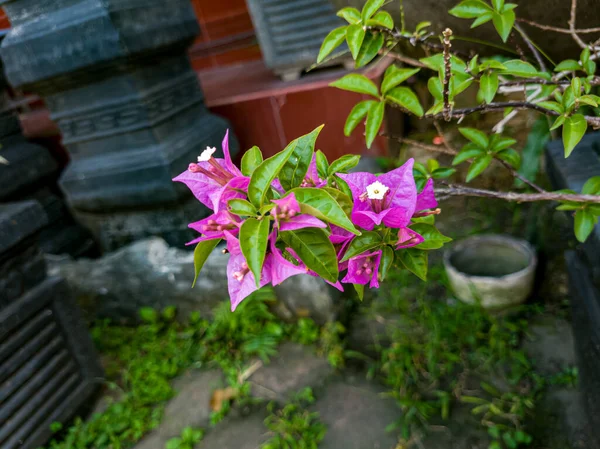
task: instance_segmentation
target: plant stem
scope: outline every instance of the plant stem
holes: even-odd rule
[[[540,67],[541,71],[546,72],[548,71],[546,66],[539,52],[535,47],[533,43],[526,33],[522,28],[522,27],[516,24],[514,26],[521,36],[527,45],[534,56]]]
[[[551,26],[538,23],[527,19],[521,18],[517,18],[516,21],[530,25],[540,29],[548,31],[552,31],[565,34],[572,34],[573,31],[578,34],[596,33],[600,33],[600,27],[580,29],[570,30],[570,29]]]
[[[445,121],[450,121],[451,117],[451,107],[449,99],[449,94],[450,80],[452,75],[451,70],[451,53],[450,55],[451,43],[450,38],[452,35],[452,29],[446,28],[443,32],[444,39],[443,40],[444,48],[443,46],[444,68],[445,70],[443,84],[443,96],[444,108],[443,113]]]
[[[591,203],[600,204],[600,195],[567,194],[550,192],[529,193],[502,192],[473,188],[461,185],[456,185],[450,184],[444,187],[435,188],[435,193],[444,196],[464,196],[500,199],[511,202],[523,203],[526,202],[551,201],[566,201],[578,203]]]

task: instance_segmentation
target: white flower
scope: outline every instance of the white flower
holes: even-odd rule
[[[198,162],[204,162],[209,161],[213,154],[216,150],[216,148],[207,146],[206,148],[198,158]]]
[[[387,192],[389,191],[389,187],[386,186],[378,181],[366,186],[367,192],[367,198],[373,200],[382,200]]]

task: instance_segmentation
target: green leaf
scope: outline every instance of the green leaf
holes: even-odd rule
[[[192,288],[194,287],[201,270],[207,259],[214,249],[220,243],[221,239],[213,239],[199,242],[196,247],[194,251],[194,263],[195,275],[194,280],[192,284]]]
[[[550,132],[551,131],[558,128],[563,125],[566,119],[566,116],[564,115],[560,115],[562,116],[558,116],[550,128]]]
[[[489,145],[489,140],[487,135],[483,132],[474,128],[469,128],[465,127],[463,128],[459,128],[459,131],[463,136],[483,149],[487,149]]]
[[[473,162],[469,168],[466,179],[466,182],[469,182],[482,173],[489,165],[493,159],[491,155],[484,155],[474,159]]]
[[[339,173],[347,173],[351,169],[357,166],[360,160],[360,156],[356,155],[345,155],[331,163],[328,173],[329,175]]]
[[[578,61],[572,59],[568,59],[559,63],[554,69],[554,71],[558,72],[565,71],[574,71],[581,70],[581,66]]]
[[[496,153],[496,157],[506,162],[516,169],[519,169],[521,164],[521,158],[520,154],[516,151],[512,149],[505,149]]]
[[[282,186],[286,191],[299,186],[304,180],[314,153],[314,149],[316,141],[324,125],[321,125],[309,133],[296,139],[297,142],[292,153],[280,171],[279,178]]]
[[[165,445],[165,449],[179,449],[183,442],[181,438],[177,437],[168,440]]]
[[[437,180],[438,179],[443,179],[447,178],[456,172],[456,170],[452,168],[446,167],[442,168],[439,168],[433,171],[432,174],[432,178]]]
[[[479,16],[471,25],[472,29],[482,25],[488,22],[494,18],[495,13],[491,11],[489,11]]]
[[[300,203],[301,211],[314,216],[320,219],[338,226],[355,234],[360,234],[354,226],[338,202],[325,190],[318,188],[297,188],[290,191],[294,193],[297,200]]]
[[[380,26],[389,29],[394,29],[394,22],[392,16],[386,11],[379,11],[370,19],[365,23],[369,26]]]
[[[433,159],[429,159],[428,161],[427,159],[427,168],[429,173],[431,173],[438,168],[439,168],[439,163],[437,160]]]
[[[420,69],[413,69],[399,68],[395,65],[392,64],[386,69],[383,80],[381,86],[381,93],[385,95],[389,90],[397,86],[401,83],[409,78],[419,72]]]
[[[563,114],[564,110],[561,104],[557,102],[553,101],[542,101],[536,104],[539,106],[550,110],[555,112],[559,114]]]
[[[478,55],[475,55],[468,63],[468,72],[474,75],[475,75],[479,72],[478,67]]]
[[[576,239],[580,242],[585,242],[588,237],[591,233],[593,231],[594,227],[598,220],[589,210],[585,209],[580,209],[575,214],[574,227]]]
[[[571,86],[568,86],[563,93],[563,95],[562,104],[566,111],[570,111],[575,105],[575,96],[573,90]]]
[[[475,144],[469,144],[464,147],[455,157],[452,162],[452,165],[457,165],[469,159],[479,157],[485,154],[485,150],[479,147],[476,147]]]
[[[506,42],[509,36],[514,24],[515,20],[515,14],[513,10],[509,10],[502,13],[494,13],[492,18],[494,26],[503,41]]]
[[[242,199],[233,199],[228,201],[229,210],[231,213],[242,216],[255,216],[257,212],[256,207],[246,200]]]
[[[378,104],[378,102],[374,100],[366,100],[358,103],[354,106],[347,118],[344,128],[344,135],[349,136],[363,119],[366,117],[370,109]]]
[[[587,180],[582,189],[582,194],[587,195],[600,195],[600,176],[595,176]]]
[[[482,75],[480,79],[480,88],[484,99],[486,103],[491,103],[495,96],[498,89],[498,77],[497,73],[493,72],[491,73]]]
[[[390,268],[393,264],[395,256],[394,251],[392,247],[386,245],[382,250],[382,254],[381,261],[379,269],[379,276],[381,281],[385,280],[385,279]]]
[[[344,180],[339,177],[335,175],[334,174],[333,178],[339,189],[341,191],[350,198],[352,198],[352,192],[348,185]]]
[[[584,69],[587,75],[592,76],[595,74],[596,70],[596,62],[590,59],[584,65]]]
[[[581,82],[580,78],[576,77],[573,77],[571,81],[571,85],[573,92],[575,98],[576,98],[580,97],[581,93]]]
[[[483,14],[491,11],[491,7],[482,1],[478,0],[466,0],[461,2],[456,6],[449,11],[450,14],[456,17],[467,19],[476,18]]]
[[[440,100],[444,99],[443,98],[443,89],[441,80],[437,77],[431,77],[428,81],[427,87],[428,86],[429,91],[435,99]]]
[[[337,12],[337,16],[338,16],[344,19],[349,23],[351,24],[355,24],[361,21],[361,17],[360,13],[356,8],[350,7],[345,7]]]
[[[505,67],[504,74],[507,74],[525,78],[534,77],[538,76],[539,74],[535,67],[528,63],[520,60],[514,59],[516,60],[510,60],[503,63]]]
[[[273,181],[278,175],[281,170],[293,153],[298,143],[296,139],[289,144],[284,150],[265,160],[257,167],[252,174],[250,183],[248,189],[248,197],[251,203],[258,207],[262,206],[268,190],[269,190]]]
[[[493,134],[490,139],[490,144],[489,146],[492,151],[497,152],[506,149],[518,142],[515,139],[499,135],[500,134]]]
[[[424,22],[420,22],[416,25],[415,32],[417,33],[427,27],[431,26],[431,22],[429,21],[422,21]]]
[[[246,151],[242,158],[241,163],[241,170],[244,176],[251,176],[254,171],[263,161],[263,157],[261,152],[258,146],[254,146]]]
[[[384,42],[384,35],[381,33],[372,33],[371,31],[367,31],[361,47],[357,57],[355,67],[358,68],[362,67],[369,63],[376,57],[383,46]]]
[[[385,102],[382,101],[371,107],[368,112],[366,123],[366,131],[365,135],[367,148],[370,149],[372,144],[378,133],[383,121],[384,114]]]
[[[138,312],[142,321],[146,323],[153,323],[157,322],[159,317],[158,312],[154,309],[150,307],[142,307]]]
[[[326,155],[320,150],[319,149],[316,153],[316,162],[318,174],[319,178],[324,179],[328,178],[329,164]]]
[[[390,91],[385,96],[386,100],[390,100],[406,109],[419,117],[422,117],[424,112],[422,107],[417,96],[413,91],[413,90],[407,87],[396,87]]]
[[[317,59],[317,63],[321,63],[334,49],[341,45],[346,37],[346,26],[342,26],[334,29],[326,36],[321,46]]]
[[[351,191],[349,195],[340,189],[332,187],[323,187],[321,188],[330,194],[341,207],[343,209],[347,216],[350,216],[353,206]],[[333,177],[339,179],[335,174]]]
[[[438,229],[431,225],[427,224],[417,223],[419,224],[412,225],[411,229],[421,235],[421,236],[426,240],[415,247],[416,248],[424,250],[432,250],[442,248],[445,243],[452,241],[452,239],[441,234]]]
[[[339,273],[338,268],[338,263],[335,250],[327,234],[323,229],[317,228],[305,228],[297,230],[280,232],[280,235],[284,242],[291,247],[306,266],[324,279],[333,283],[337,282]]]
[[[587,122],[585,118],[582,114],[577,114],[566,118],[563,127],[563,143],[565,151],[565,158],[569,156],[575,147],[579,142],[581,140],[587,129]]]
[[[368,0],[364,6],[361,13],[362,20],[365,21],[371,18],[384,4],[385,0]]]
[[[337,80],[330,84],[330,86],[349,91],[370,95],[379,98],[379,92],[377,86],[373,82],[363,75],[357,74],[349,74]]]
[[[581,97],[580,96],[579,101],[580,103],[588,105],[593,107],[597,107],[598,105],[597,101],[594,99],[592,95],[585,95]]]
[[[492,0],[492,5],[496,11],[501,12],[502,12],[504,5],[504,0]]]
[[[243,223],[240,229],[239,235],[239,239],[241,250],[251,271],[254,275],[257,287],[260,287],[261,273],[266,254],[269,234],[270,220],[265,219],[259,220],[252,218],[248,218]]]
[[[491,69],[495,69],[504,70],[506,67],[500,62],[496,60],[492,59],[489,59],[485,61],[479,66],[479,71],[482,71]]]
[[[373,231],[365,231],[361,235],[354,238],[350,244],[344,256],[339,262],[344,262],[350,259],[368,251],[378,247],[382,245],[383,241],[381,236],[377,232]]]
[[[346,31],[346,39],[353,58],[356,60],[365,37],[365,30],[361,24],[352,24],[347,26]]]
[[[400,250],[396,253],[404,266],[404,267],[421,279],[426,282],[428,266],[428,253],[425,251],[413,248],[409,248],[407,249]]]
[[[363,301],[364,297],[364,285],[360,284],[352,284],[358,296],[360,301]]]

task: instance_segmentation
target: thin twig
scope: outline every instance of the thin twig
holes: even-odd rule
[[[452,35],[452,31],[450,28],[446,28],[443,32],[444,39],[443,40],[443,48],[444,68],[445,72],[443,82],[443,97],[444,107],[443,111],[444,119],[448,122],[451,118],[451,107],[449,99],[449,92],[451,76],[452,76],[451,69],[451,55],[450,50],[452,45],[451,44],[450,38]]]
[[[427,65],[415,59],[411,58],[408,57],[398,53],[389,52],[385,53],[382,49],[379,53],[381,54],[392,58],[409,65],[422,68],[429,68]]]
[[[559,113],[542,107],[534,103],[523,101],[510,101],[508,102],[503,102],[484,104],[468,108],[456,109],[451,112],[451,116],[454,118],[462,118],[467,115],[477,112],[486,112],[494,110],[509,108],[522,109],[532,109],[547,115],[556,116],[560,115]],[[584,116],[588,124],[589,124],[596,128],[600,128],[600,117]],[[427,118],[432,118],[443,117],[443,113],[436,114],[423,116]]]
[[[546,80],[538,78],[530,78],[525,80],[516,80],[506,81],[499,83],[500,87],[509,86],[535,85],[555,85],[560,86],[565,85],[569,85],[572,83],[568,80]],[[600,84],[600,77],[597,76],[590,80],[590,84],[595,86]]]
[[[555,27],[553,26],[541,24],[527,19],[521,18],[517,18],[516,21],[530,25],[540,29],[548,31],[552,31],[564,34],[572,34],[574,30],[574,32],[578,34],[596,33],[600,33],[600,27],[580,29],[571,30],[566,28]]]
[[[579,203],[600,203],[600,195],[565,194],[552,192],[536,193],[528,193],[500,192],[474,188],[467,187],[462,185],[453,185],[451,184],[444,187],[435,188],[435,193],[444,196],[463,196],[480,197],[500,199],[511,202],[519,202],[517,203],[544,201],[565,201]]]
[[[514,26],[521,36],[527,45],[534,56],[542,72],[547,72],[547,68],[540,53],[533,44],[533,43],[526,33],[522,28],[522,27],[516,24]]]
[[[577,0],[572,0],[571,4],[571,8],[569,24],[569,29],[573,38],[577,43],[580,47],[585,49],[587,46],[583,40],[577,35],[575,26],[576,20]]]

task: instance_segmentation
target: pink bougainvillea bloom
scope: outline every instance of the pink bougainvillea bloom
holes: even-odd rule
[[[327,185],[327,180],[323,180],[319,177],[318,170],[316,162],[316,156],[314,153],[306,175],[305,174],[305,178],[301,184],[301,187],[322,187]]]
[[[371,230],[382,223],[386,226],[392,228],[401,228],[407,226],[415,210],[417,196],[416,187],[412,171],[414,160],[410,158],[403,166],[382,175],[378,176],[365,172],[359,172],[347,174],[338,174],[348,185],[352,192],[354,204],[351,216],[353,223],[364,229]]]
[[[207,147],[198,158],[198,162],[189,164],[188,169],[172,180],[184,183],[192,192],[197,199],[207,207],[213,208],[213,203],[212,196],[234,178],[243,176],[241,172],[233,163],[230,156],[228,139],[229,131],[227,131],[222,143],[224,159],[214,158],[213,154],[216,150],[216,148]]]
[[[231,179],[226,185],[212,192],[210,196],[210,200],[212,204],[211,208],[216,212],[228,209],[228,201],[232,199],[247,199],[247,191],[250,181],[249,177],[240,176]]]
[[[278,200],[272,200],[272,202],[276,204],[276,207],[271,210],[271,214],[274,216],[280,231],[289,231],[309,227],[325,228],[328,226],[317,218],[311,215],[305,214],[301,214],[300,206],[293,192],[283,198]]]
[[[269,253],[265,259],[262,270],[260,280],[260,287],[257,287],[254,276],[247,263],[241,251],[238,239],[225,230],[225,238],[227,242],[227,249],[231,255],[227,267],[228,290],[230,298],[232,313],[236,308],[247,296],[267,284],[271,281],[272,261]]]
[[[401,228],[398,232],[398,240],[397,244],[396,249],[407,248],[418,245],[424,241],[424,239],[421,235],[414,231],[408,228]]]
[[[187,243],[186,245],[194,244],[205,240],[220,239],[225,238],[225,230],[234,236],[238,234],[241,221],[239,217],[226,211],[221,211],[206,218],[188,225],[191,228],[201,233],[202,236]]]
[[[379,288],[378,273],[381,260],[382,252],[383,251],[379,250],[370,253],[364,254],[351,258],[348,262],[348,270],[346,275],[342,280],[342,282],[347,283],[359,284],[364,285],[369,284],[370,288]]]
[[[437,208],[438,204],[434,193],[433,179],[429,178],[422,191],[417,194],[415,212],[418,213],[425,210]]]

